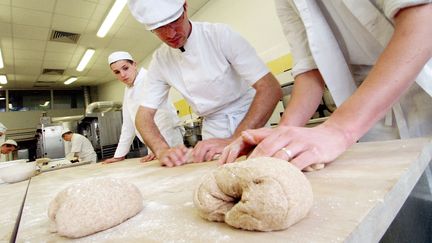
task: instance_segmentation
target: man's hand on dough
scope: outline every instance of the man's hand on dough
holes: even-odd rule
[[[103,161],[102,164],[108,164],[117,162],[121,161],[125,159],[125,157],[113,158],[115,157],[111,158],[110,158]]]
[[[246,155],[253,150],[253,148],[259,143],[247,132],[252,130],[248,130],[242,132],[240,137],[239,137],[232,142],[227,146],[224,148],[223,152],[218,161],[218,163],[222,164],[234,162],[237,158],[241,156]],[[261,136],[270,135],[272,130],[271,128],[259,128],[261,129],[256,129],[260,131]]]
[[[195,146],[192,152],[193,162],[199,162],[210,161],[214,159],[220,154],[221,154],[223,150],[232,140],[233,139],[229,139],[213,138],[212,139],[202,140],[204,141],[199,141]]]
[[[179,146],[172,148],[162,150],[158,152],[158,156],[157,156],[162,166],[172,167],[177,166],[179,166],[186,163],[187,161],[187,156],[188,148],[187,148],[183,145],[179,145]]]
[[[145,156],[141,157],[140,162],[143,163],[151,161],[155,159],[156,159],[156,155],[152,153],[149,154]]]

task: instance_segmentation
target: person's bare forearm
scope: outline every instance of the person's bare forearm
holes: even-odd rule
[[[141,106],[140,106],[136,115],[135,121],[135,125],[141,136],[144,140],[146,145],[151,149],[157,157],[162,150],[169,149],[169,146],[161,134],[159,130],[154,121],[154,117],[156,110]]]
[[[323,125],[336,127],[344,132],[346,138],[348,143],[353,143],[357,140],[372,127],[375,122],[380,119],[409,87],[412,84],[424,65],[432,56],[432,30],[431,26],[432,4],[428,4],[401,10],[395,18],[395,31],[389,43],[366,79],[356,92],[338,109],[334,113]]]
[[[291,97],[280,121],[280,125],[291,126],[304,126],[309,120],[315,112],[322,99],[323,92],[324,88],[324,81],[321,75],[317,69],[316,69],[300,74],[296,76],[292,93],[291,92]]]
[[[247,129],[252,129],[259,128],[265,125],[268,120],[272,114],[279,100],[281,99],[282,93],[280,85],[274,76],[270,73],[268,73],[255,83],[253,86],[257,91],[249,110],[246,115],[237,128],[232,138],[240,136],[241,132]]]

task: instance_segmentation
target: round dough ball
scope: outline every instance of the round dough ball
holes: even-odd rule
[[[224,165],[220,167],[205,177],[196,190],[194,197],[194,203],[199,212],[200,216],[211,221],[225,222],[234,227],[247,230],[266,231],[280,230],[285,229],[294,224],[306,216],[313,204],[313,195],[310,183],[300,170],[286,161],[274,158],[262,157]]]
[[[81,183],[70,186],[59,192],[50,205],[48,211],[48,215],[51,222],[51,231],[56,232],[60,235],[72,238],[76,238],[88,235],[113,227],[138,214],[143,208],[143,198],[138,188],[134,185],[121,180],[109,178],[99,178],[87,180]]]

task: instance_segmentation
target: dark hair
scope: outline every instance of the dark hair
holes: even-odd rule
[[[12,147],[14,147],[15,149],[18,147],[12,144],[2,144],[9,148]]]

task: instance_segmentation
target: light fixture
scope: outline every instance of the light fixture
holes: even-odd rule
[[[3,57],[2,56],[2,52],[0,48],[0,68],[1,70],[4,66]]]
[[[78,65],[76,69],[76,70],[80,72],[83,71],[90,60],[95,52],[95,50],[93,49],[87,49],[81,60]]]
[[[0,100],[5,100],[7,98],[3,97],[0,97]],[[1,87],[1,86],[0,85],[0,87]]]
[[[97,33],[97,36],[101,38],[105,37],[105,36],[114,23],[125,6],[127,2],[127,0],[116,0],[114,4],[110,10],[108,14],[104,20]]]
[[[79,78],[76,77],[71,77],[65,81],[64,84],[67,85],[68,85],[74,82]]]
[[[0,75],[0,84],[7,84],[8,81],[6,75]]]

